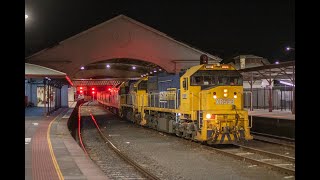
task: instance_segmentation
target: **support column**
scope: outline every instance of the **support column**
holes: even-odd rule
[[[50,89],[49,80],[48,82],[47,85],[48,83],[47,88],[47,99],[46,104],[48,101],[47,111],[47,115],[49,115],[50,110],[49,107],[50,109],[49,102],[50,104],[49,99],[49,95],[50,97],[49,90]]]
[[[270,84],[269,87],[270,85],[269,90],[269,112],[272,112],[273,107],[272,106],[273,102],[272,104],[272,87],[270,82]]]
[[[263,103],[264,101],[263,109],[266,109],[265,102],[266,101],[265,97],[266,91],[265,90],[265,86],[264,88],[264,96]]]
[[[282,90],[280,88],[280,106],[282,112],[283,106],[282,94]]]
[[[273,107],[272,98],[272,81],[271,76],[272,78],[271,73],[271,69],[269,69],[270,73],[269,80],[269,112],[272,112]]]
[[[252,105],[253,101],[253,73],[251,73],[251,81],[249,82],[250,86],[250,92],[251,90],[250,97],[250,111],[253,111],[253,103]]]
[[[292,114],[295,114],[295,66],[293,66],[293,79],[292,77],[293,81],[293,91],[292,106]]]
[[[44,91],[42,92],[44,92],[43,96],[44,108],[44,116],[46,116],[46,79],[43,80],[44,87]]]

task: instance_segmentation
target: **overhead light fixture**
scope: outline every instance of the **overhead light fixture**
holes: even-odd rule
[[[131,68],[135,70],[137,68],[134,66]]]
[[[162,71],[162,69],[159,69],[159,71]]]
[[[294,50],[296,49],[294,48],[289,46],[287,47],[286,48],[287,51]]]
[[[105,66],[108,68],[110,68],[110,65],[108,64]]]
[[[283,84],[291,86],[296,86],[294,85],[291,83],[290,83],[283,81],[278,81],[282,84]]]
[[[83,70],[84,70],[84,67],[82,65],[80,69]]]
[[[155,69],[154,72],[157,72]]]

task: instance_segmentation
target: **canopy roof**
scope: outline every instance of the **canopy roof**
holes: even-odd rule
[[[32,63],[48,67],[67,73],[72,79],[109,78],[138,77],[155,69],[161,69],[165,71],[173,73],[195,65],[199,65],[199,59],[202,54],[206,54],[209,59],[209,63],[219,62],[223,59],[208,53],[176,40],[161,32],[137,21],[123,15],[119,15],[107,21],[93,27],[76,35],[58,43],[54,46],[43,50],[27,58],[26,61]],[[132,67],[137,64],[137,67],[133,72]],[[105,68],[107,64],[111,65],[109,69]],[[79,68],[83,66],[83,71]]]

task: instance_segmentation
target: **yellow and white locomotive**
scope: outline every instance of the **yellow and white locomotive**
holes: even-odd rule
[[[209,144],[230,144],[237,141],[251,140],[250,130],[248,116],[248,112],[243,109],[243,84],[241,74],[233,67],[229,65],[222,65],[218,64],[201,64],[190,68],[177,74],[171,74],[163,73],[153,76],[144,77],[137,81],[130,81],[122,83],[119,89],[115,89],[107,92],[99,92],[97,96],[99,103],[106,105],[116,112],[122,117],[144,126],[168,133],[173,133],[180,137],[197,141],[206,142]]]

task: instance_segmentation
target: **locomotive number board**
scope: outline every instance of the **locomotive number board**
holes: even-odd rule
[[[218,98],[220,99],[216,99],[216,104],[222,105],[223,104],[234,104],[234,99],[226,99]]]

